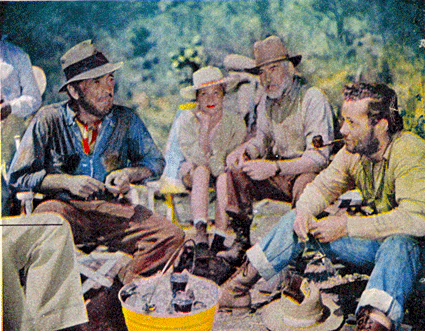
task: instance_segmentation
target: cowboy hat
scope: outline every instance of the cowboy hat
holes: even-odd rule
[[[242,55],[236,54],[229,54],[224,57],[223,63],[224,67],[228,70],[237,71],[245,71],[252,70],[255,66],[255,61],[251,58]]]
[[[300,55],[292,56],[290,57],[284,45],[280,39],[276,36],[270,36],[263,40],[258,41],[254,43],[254,50],[255,68],[258,70],[261,66],[275,62],[282,61],[291,61],[295,67],[300,63],[302,56]]]
[[[180,90],[181,97],[192,100],[196,99],[196,91],[203,88],[210,87],[221,84],[223,84],[226,86],[226,90],[230,90],[236,85],[238,81],[235,77],[228,77],[224,78],[221,72],[218,68],[210,66],[201,68],[193,73],[193,86],[186,87]]]
[[[96,49],[91,40],[87,40],[76,45],[69,50],[61,57],[60,62],[66,78],[66,82],[62,86],[58,92],[64,92],[66,89],[66,85],[72,82],[98,78],[115,71],[123,65],[123,62],[115,63],[110,63],[104,55]]]
[[[314,283],[310,283],[305,279],[303,279],[300,286],[301,294],[301,303],[283,290],[281,298],[272,302],[265,307],[262,313],[261,318],[269,330],[276,331],[326,331],[335,330],[339,328],[343,322],[343,315],[337,315],[335,311],[339,308],[329,296],[322,297],[317,287]]]

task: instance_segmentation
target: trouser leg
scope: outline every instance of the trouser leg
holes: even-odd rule
[[[297,256],[303,249],[305,244],[299,241],[298,238],[293,229],[293,225],[295,220],[295,210],[291,210],[283,216],[275,226],[263,238],[260,242],[247,251],[248,258],[260,275],[267,280],[268,280],[285,268],[291,260]]]
[[[420,247],[416,239],[412,237],[399,235],[401,236],[391,236],[382,241],[372,241],[346,237],[324,246],[329,248],[332,254],[338,256],[347,262],[352,263],[361,267],[372,268],[372,270],[367,286],[360,299],[358,308],[369,305],[380,310],[384,313],[394,322],[396,327],[400,325],[402,321],[404,313],[404,303],[413,286],[420,264]]]
[[[71,227],[72,232],[75,244],[80,244],[84,243],[95,242],[99,233],[95,223],[91,221],[89,217],[89,213],[80,210],[69,204],[62,201],[56,200],[48,200],[37,206],[38,207],[34,210],[33,214],[52,212],[59,214],[67,220]]]
[[[252,180],[244,173],[238,169],[234,169],[228,172],[227,181],[227,202],[226,211],[230,212],[235,215],[239,215],[244,218],[251,213],[252,205],[254,200]]]
[[[20,330],[56,330],[87,322],[87,317],[82,294],[81,283],[76,262],[73,241],[69,226],[59,215],[47,214],[40,214],[23,217],[3,219],[3,223],[38,224],[34,226],[8,226],[3,228],[3,244],[6,254],[3,258],[7,263],[3,269],[8,279],[13,278],[11,289],[4,287],[6,307],[12,299],[12,315],[17,310],[22,316]],[[24,268],[25,273],[25,287],[18,290],[17,271]],[[24,299],[23,304],[19,301]]]
[[[251,213],[253,202],[267,198],[280,201],[292,202],[292,206],[294,207],[307,184],[311,182],[317,175],[316,173],[304,173],[299,175],[275,176],[265,180],[259,181],[255,181],[251,179],[239,169],[233,169],[228,173],[227,194],[228,204],[226,210],[234,214],[238,214],[242,217]]]
[[[149,276],[162,268],[171,256],[184,240],[184,234],[183,230],[164,217],[154,213],[141,205],[133,206],[133,212],[131,217],[118,217],[98,210],[107,210],[96,204],[96,210],[82,210],[63,202],[52,200],[43,203],[36,208],[35,212],[46,211],[57,212],[67,219],[71,225],[76,243],[97,242],[132,255],[134,259],[120,271],[120,279],[126,282],[136,275]],[[114,209],[109,207],[112,203],[108,203],[108,209]],[[116,208],[120,208],[119,203]]]
[[[133,251],[133,260],[122,270],[127,274],[138,274],[144,276],[149,276],[162,269],[167,262],[184,241],[184,234],[183,230],[164,217],[157,214],[153,214],[144,220],[145,215],[148,211],[144,206],[137,206],[135,215],[131,220],[131,228],[136,231],[123,239],[120,245],[124,244],[124,246]],[[124,281],[131,276],[125,276]]]

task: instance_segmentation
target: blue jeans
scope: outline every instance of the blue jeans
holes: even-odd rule
[[[382,240],[367,240],[350,237],[344,237],[330,243],[320,245],[328,257],[338,257],[344,261],[359,267],[371,270],[370,277],[366,288],[361,297],[357,309],[363,306],[370,305],[384,312],[395,324],[397,329],[401,323],[403,318],[405,301],[413,286],[418,271],[420,267],[420,252],[421,248],[418,241],[414,237],[402,235],[395,235]],[[303,242],[299,241],[293,229],[296,213],[294,209],[283,216],[275,226],[260,242],[248,250],[247,254],[250,261],[264,279],[268,280],[285,267],[291,260],[301,253],[305,246]]]

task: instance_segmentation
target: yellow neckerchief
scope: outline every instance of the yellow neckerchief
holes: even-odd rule
[[[75,117],[76,123],[78,124],[80,131],[82,135],[82,141],[83,149],[86,155],[87,155],[93,152],[94,147],[99,131],[102,121],[103,120],[99,120],[93,123],[90,127],[86,124],[83,124],[83,123],[79,121],[77,117]]]

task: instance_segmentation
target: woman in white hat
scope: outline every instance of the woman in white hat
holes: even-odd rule
[[[231,77],[224,78],[221,72],[218,68],[208,66],[200,69],[193,74],[193,85],[179,91],[184,98],[196,100],[196,107],[182,114],[182,125],[180,129],[178,139],[180,148],[185,160],[180,166],[179,173],[184,183],[191,191],[191,206],[196,232],[195,241],[199,248],[208,248],[207,224],[208,210],[208,192],[210,184],[216,185],[217,203],[215,219],[215,231],[210,250],[215,253],[226,248],[223,244],[227,227],[227,216],[225,212],[226,201],[222,200],[227,196],[226,191],[227,184],[225,170],[226,156],[244,141],[246,134],[246,126],[241,116],[223,109],[223,103],[226,90],[232,88],[237,81]]]

